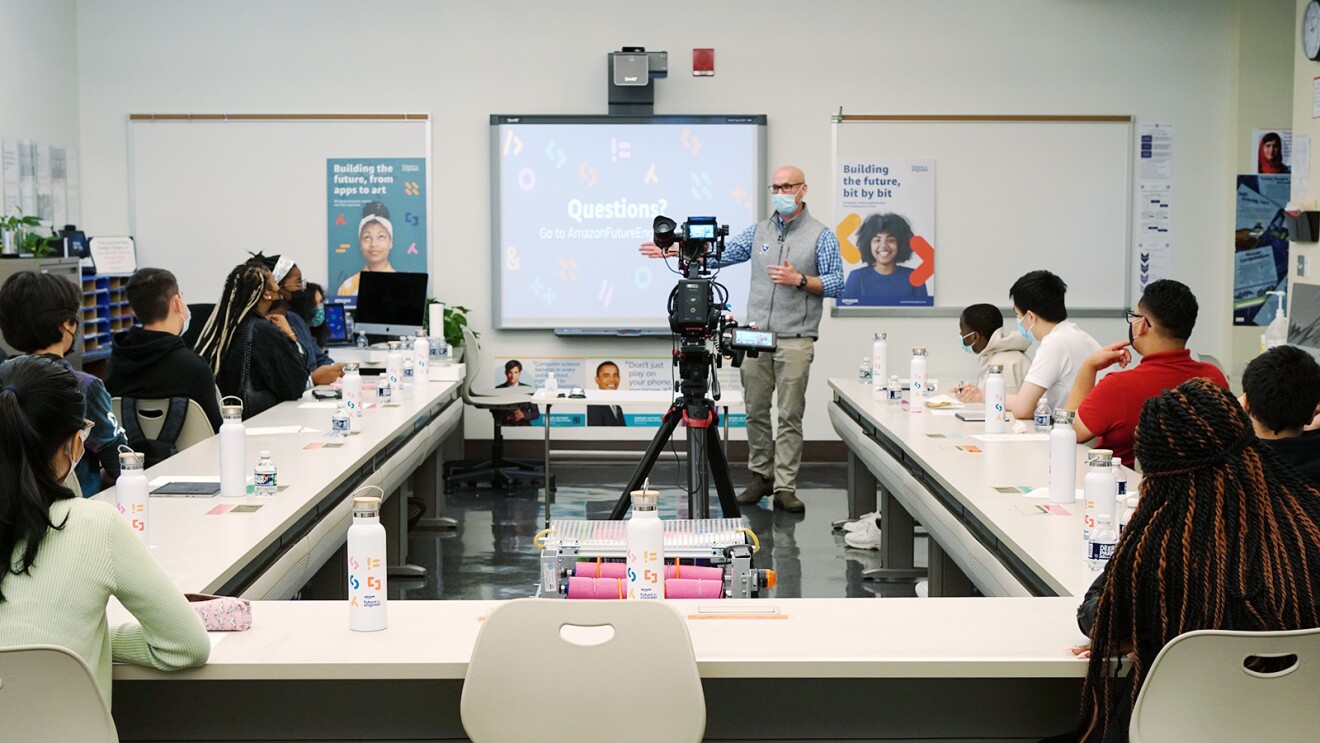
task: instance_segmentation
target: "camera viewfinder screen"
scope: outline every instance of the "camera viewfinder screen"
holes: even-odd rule
[[[688,238],[698,240],[713,240],[715,237],[716,227],[714,222],[690,222],[688,230]]]

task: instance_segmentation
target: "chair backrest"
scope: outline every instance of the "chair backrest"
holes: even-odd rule
[[[214,431],[206,414],[197,401],[189,399],[187,414],[181,431],[175,442],[176,451],[181,451],[214,435]],[[169,409],[169,398],[138,398],[136,402],[138,423],[147,438],[154,438],[159,435]],[[122,397],[113,397],[112,408],[116,418],[122,420]]]
[[[6,741],[78,741],[82,743],[113,743],[118,740],[114,721],[89,667],[79,656],[62,647],[46,645],[27,645],[0,649],[0,722],[0,733]]]
[[[481,365],[481,354],[474,335],[470,329],[464,326],[463,331],[465,346],[465,375],[460,390],[461,397],[466,404],[476,404],[473,399],[472,387],[479,374]]]
[[[521,599],[497,607],[482,625],[474,647],[462,692],[461,720],[473,743],[533,740],[542,743],[574,743],[591,740],[608,740],[614,743],[699,743],[705,731],[705,701],[685,618],[664,601],[577,601],[553,599]],[[642,714],[643,707],[655,714]]]
[[[1128,736],[1135,743],[1182,740],[1206,743],[1255,740],[1264,741],[1294,741],[1315,740],[1320,730],[1320,706],[1314,702],[1320,686],[1320,629],[1269,632],[1202,630],[1179,635],[1164,647],[1153,662],[1135,704]],[[1252,657],[1270,660],[1271,672],[1262,672],[1243,666]]]

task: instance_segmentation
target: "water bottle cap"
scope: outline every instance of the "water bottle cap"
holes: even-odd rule
[[[887,333],[885,332],[874,333],[875,340],[887,340]]]
[[[396,350],[400,349],[401,345],[400,341],[388,341],[387,343],[389,350]]]
[[[130,450],[126,451],[120,450],[119,455],[121,469],[142,469],[145,464],[145,453],[135,452]]]
[[[352,372],[357,372],[359,369],[359,362],[345,362],[344,367],[345,373]]]
[[[1003,365],[997,365],[993,364],[988,366],[988,374],[1002,374],[1003,370]]]
[[[426,337],[425,329],[419,328],[415,332],[415,337],[422,338]]]
[[[1106,449],[1092,449],[1088,451],[1087,459],[1088,465],[1101,466],[1110,466],[1112,462],[1113,454],[1112,450]]]
[[[630,493],[632,505],[635,509],[648,510],[654,510],[658,507],[659,492],[652,490],[635,490]]]
[[[1076,412],[1060,408],[1054,411],[1053,418],[1054,425],[1057,426],[1061,424],[1071,426]]]
[[[1107,524],[1111,522],[1111,518],[1109,514],[1105,513],[1098,513],[1095,517],[1098,524]]]
[[[268,450],[261,450],[259,456],[262,458],[270,458],[272,453]]]
[[[926,347],[913,347],[913,356],[926,356],[928,355]]]
[[[381,499],[375,496],[355,496],[353,499],[353,512],[355,515],[362,514],[373,515],[378,513],[380,505]]]
[[[226,396],[221,400],[222,410],[222,417],[226,419],[241,420],[243,411],[243,404],[242,399],[236,396]],[[235,402],[225,402],[231,400]]]

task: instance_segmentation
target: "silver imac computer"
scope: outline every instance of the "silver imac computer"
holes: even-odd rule
[[[1291,311],[1289,315],[1288,344],[1302,347],[1314,353],[1320,351],[1320,285],[1302,284],[1293,281],[1290,287]]]
[[[354,332],[364,332],[368,334],[392,336],[411,335],[423,327],[427,296],[428,274],[422,273],[376,272],[364,271],[360,275],[354,326]]]

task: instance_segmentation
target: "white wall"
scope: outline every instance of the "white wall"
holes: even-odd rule
[[[820,185],[810,203],[829,222],[830,116],[842,107],[850,113],[1117,113],[1176,125],[1174,273],[1201,297],[1202,320],[1192,342],[1196,350],[1229,358],[1232,178],[1237,166],[1238,0],[973,0],[803,3],[790,1],[628,3],[615,1],[466,3],[233,0],[223,3],[188,0],[79,1],[77,11],[85,223],[95,233],[127,230],[126,115],[132,112],[347,112],[428,111],[435,117],[433,208],[439,243],[432,253],[441,297],[472,308],[489,350],[517,348],[520,354],[666,353],[669,346],[646,340],[620,350],[621,341],[563,341],[545,333],[489,333],[488,114],[605,112],[605,53],[626,44],[670,51],[671,77],[657,84],[657,113],[767,113],[771,163],[795,162]],[[951,319],[875,321],[825,318],[813,372],[806,432],[809,439],[834,438],[825,413],[828,376],[854,375],[872,332],[883,324],[894,348],[930,345],[932,370],[950,381],[971,371]],[[715,46],[718,73],[713,79],[689,76],[690,48]],[[1105,341],[1123,337],[1121,322],[1082,322]],[[1078,266],[1069,283],[1087,281],[1086,266]],[[1286,76],[1254,83],[1290,87]],[[479,435],[484,422],[472,421],[468,435]],[[1007,300],[1007,287],[996,287],[992,297]],[[969,266],[940,266],[941,271],[976,269]]]
[[[76,37],[76,13],[74,0],[0,0],[0,136],[57,145],[77,146],[79,137]]]

